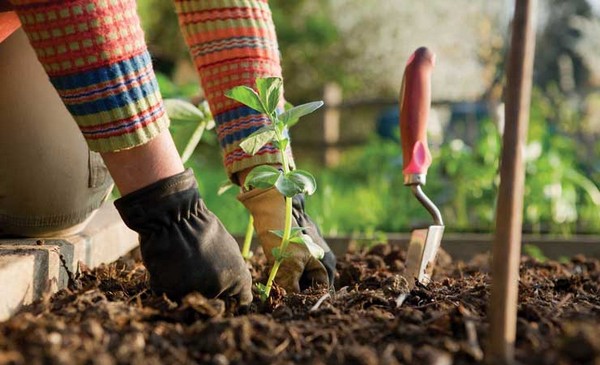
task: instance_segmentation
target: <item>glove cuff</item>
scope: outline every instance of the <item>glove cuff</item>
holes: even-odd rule
[[[254,227],[260,239],[261,246],[270,262],[272,258],[271,252],[272,248],[279,246],[281,239],[270,231],[273,230],[283,230],[285,222],[285,200],[282,194],[275,188],[273,187],[268,189],[255,189],[239,194],[237,198],[246,208],[254,218]]]
[[[168,225],[178,221],[183,218],[188,218],[190,214],[196,212],[199,205],[200,195],[198,191],[196,180],[192,170],[188,168],[183,172],[156,182],[117,199],[114,203],[125,224],[131,229],[139,233],[157,228],[162,225]]]

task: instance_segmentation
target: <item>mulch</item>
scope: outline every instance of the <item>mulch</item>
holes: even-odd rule
[[[489,325],[486,319],[486,309],[490,291],[489,261],[487,256],[479,256],[467,263],[453,261],[445,254],[440,255],[434,279],[427,287],[419,286],[408,292],[403,276],[405,251],[388,245],[380,245],[367,252],[355,252],[339,258],[335,294],[323,289],[310,289],[300,294],[287,294],[279,287],[265,304],[256,299],[250,307],[241,308],[218,299],[208,299],[194,292],[178,303],[152,293],[147,286],[147,274],[142,264],[133,257],[124,258],[115,263],[90,270],[84,268],[69,288],[34,303],[0,325],[0,364],[213,364],[217,365],[238,364],[471,364],[482,363]],[[525,364],[600,364],[600,260],[576,256],[568,262],[540,261],[525,257],[521,261],[516,351],[516,359]],[[264,282],[266,264],[261,254],[250,260],[254,279]]]

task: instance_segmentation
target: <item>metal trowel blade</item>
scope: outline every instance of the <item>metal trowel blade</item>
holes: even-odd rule
[[[444,230],[444,226],[440,225],[432,225],[425,229],[418,229],[412,231],[411,237],[407,253],[405,277],[409,284],[411,290],[415,285],[415,278],[420,284],[427,285],[430,281],[435,263],[435,259],[440,246]]]

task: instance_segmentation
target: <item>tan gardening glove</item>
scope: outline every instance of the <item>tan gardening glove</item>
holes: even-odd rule
[[[304,211],[304,201],[302,195],[293,198],[292,226],[305,228],[303,233],[307,235],[325,251],[323,259],[319,260],[312,256],[305,245],[301,244],[290,243],[287,250],[290,256],[284,259],[274,281],[289,292],[297,292],[312,285],[324,284],[328,286],[333,286],[336,260],[329,247],[321,236],[316,226]],[[274,230],[283,230],[285,215],[285,197],[273,187],[269,189],[255,189],[248,192],[241,193],[238,198],[254,217],[254,227],[257,233],[264,252],[270,265],[274,263],[272,249],[280,245],[281,238],[269,231]]]

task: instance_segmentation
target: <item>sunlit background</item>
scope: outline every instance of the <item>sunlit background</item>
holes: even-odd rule
[[[431,219],[402,183],[401,154],[398,141],[397,99],[404,65],[410,54],[419,46],[428,46],[438,55],[433,77],[433,108],[429,128],[433,161],[424,190],[440,207],[449,231],[492,231],[494,224],[503,113],[503,93],[512,1],[466,0],[395,1],[373,0],[270,0],[283,61],[286,97],[293,104],[325,99],[327,108],[300,122],[292,131],[295,155],[299,167],[313,171],[318,181],[318,191],[307,199],[307,209],[327,235],[346,234],[376,235],[380,232],[406,232],[415,226],[427,224]],[[525,232],[559,234],[600,233],[600,54],[600,0],[544,0],[539,3],[537,45],[529,138],[526,152],[527,168],[524,218]],[[171,2],[162,0],[139,0],[139,8],[164,97],[190,100],[196,103],[202,100],[202,92],[179,31]],[[233,233],[243,233],[249,217],[231,190],[222,196],[217,195],[218,187],[225,178],[215,134],[207,132],[189,164],[195,168],[206,203]],[[187,138],[187,132],[174,126],[175,139]]]

